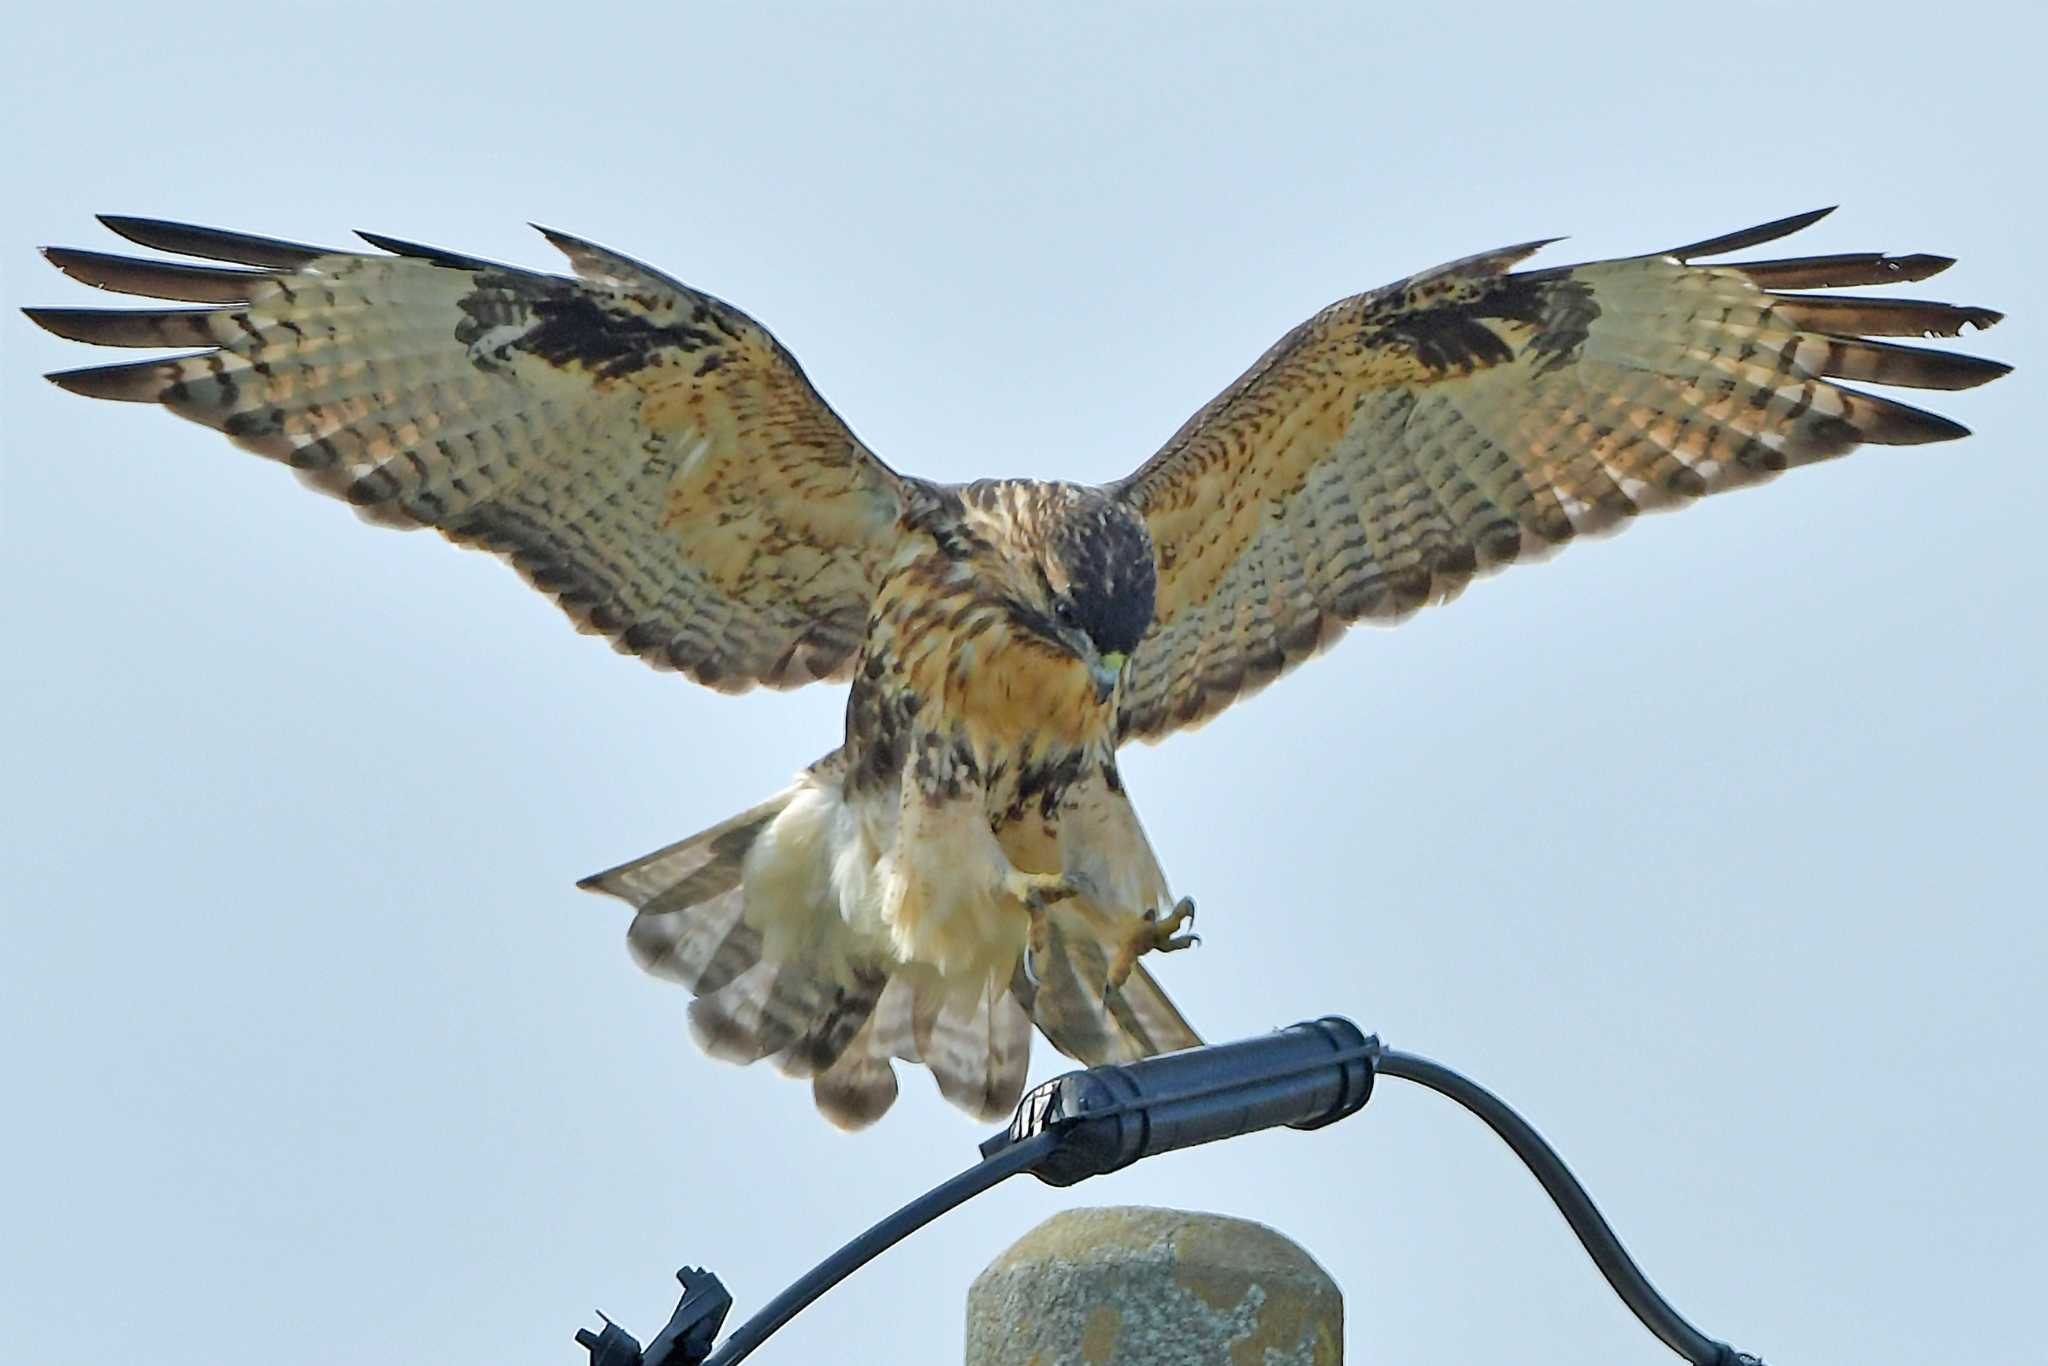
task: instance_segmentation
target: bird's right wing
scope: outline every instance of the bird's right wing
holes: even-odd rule
[[[562,606],[582,629],[608,635],[618,648],[726,691],[844,676],[859,648],[870,599],[912,487],[860,444],[767,330],[733,307],[605,249],[550,231],[580,278],[546,275],[368,235],[391,255],[332,250],[151,220],[104,218],[113,230],[145,246],[234,265],[222,267],[51,248],[48,259],[73,278],[109,290],[205,305],[178,309],[30,309],[32,320],[66,338],[111,346],[205,348],[180,357],[56,373],[55,383],[87,396],[158,403],[294,468],[310,486],[353,504],[367,519],[397,527],[432,526],[454,541],[495,551]]]

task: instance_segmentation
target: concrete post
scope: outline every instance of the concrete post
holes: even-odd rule
[[[1218,1215],[1139,1207],[1068,1210],[1045,1221],[993,1261],[976,1279],[968,1296],[966,1366],[1339,1366],[1342,1361],[1342,1296],[1337,1286],[1302,1248],[1263,1225]]]

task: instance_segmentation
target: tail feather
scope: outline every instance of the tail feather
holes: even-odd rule
[[[774,1056],[779,1069],[792,1077],[813,1078],[830,1069],[842,1058],[865,1027],[891,978],[886,969],[874,963],[851,963],[851,982],[833,982],[813,1005],[787,1007],[808,1021],[799,1035]],[[797,975],[785,966],[783,976]],[[814,983],[825,979],[813,977]]]
[[[889,979],[869,1016],[837,1061],[813,1077],[813,1095],[816,1106],[833,1124],[846,1129],[859,1129],[875,1121],[894,1103],[899,1091],[891,1058],[918,1061],[913,1029],[917,994],[909,973],[901,973]]]
[[[916,1012],[920,1026],[915,1037],[921,1061],[933,1072],[942,1096],[979,1120],[992,1121],[1009,1115],[1021,1097],[1028,1069],[1032,1016],[1003,985],[992,982],[972,998],[933,983],[919,992],[920,998],[935,998],[936,1010]]]
[[[829,759],[779,795],[717,826],[578,883],[628,901],[637,911],[626,937],[641,968],[685,986],[695,996],[688,1013],[692,1035],[707,1055],[741,1064],[769,1060],[787,1075],[810,1078],[816,1107],[836,1126],[854,1130],[878,1120],[899,1095],[894,1060],[929,1067],[943,1097],[980,1120],[998,1119],[1014,1109],[1025,1085],[1034,1023],[1061,1052],[1089,1064],[1126,1061],[1200,1042],[1143,968],[1105,997],[1108,957],[1084,922],[1053,915],[1052,952],[1029,973],[975,987],[945,980],[927,965],[901,963],[852,933],[829,901],[830,878],[775,877],[774,904],[748,909],[744,884],[749,854],[810,783],[838,784]]]
[[[766,801],[721,823],[649,854],[580,880],[577,887],[620,897],[640,912],[658,914],[671,909],[684,909],[739,886],[747,849],[796,794],[794,785]]]
[[[700,1047],[711,1057],[743,1065],[776,1055],[796,1043],[817,1007],[809,982],[776,961],[762,959],[718,990],[693,1000],[687,1012],[692,1033]]]
[[[678,983],[702,997],[714,994],[758,963],[762,956],[762,938],[758,931],[745,923],[742,890],[737,885],[693,905],[637,914],[627,934],[629,951],[643,971]]]

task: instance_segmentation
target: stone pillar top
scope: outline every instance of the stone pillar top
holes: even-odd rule
[[[967,1366],[1169,1366],[1337,1366],[1342,1360],[1342,1299],[1336,1284],[1302,1248],[1263,1224],[1219,1215],[1142,1207],[1109,1207],[1064,1211],[1040,1224],[988,1265],[969,1290]]]

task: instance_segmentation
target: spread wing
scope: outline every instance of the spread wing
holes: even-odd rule
[[[579,279],[540,274],[365,234],[392,255],[331,250],[150,220],[104,218],[113,230],[142,245],[234,266],[193,265],[52,248],[48,258],[73,278],[113,291],[205,305],[167,310],[33,309],[29,316],[60,336],[103,345],[207,348],[181,357],[58,373],[55,383],[87,396],[160,403],[296,470],[308,485],[353,504],[367,519],[395,527],[432,526],[454,541],[494,550],[560,604],[582,629],[608,635],[618,648],[727,691],[843,676],[857,651],[872,590],[894,541],[908,485],[873,456],[813,390],[794,360],[765,329],[737,309],[597,246],[542,230],[571,260]]]
[[[1922,280],[1953,263],[1945,257],[1862,254],[1701,266],[1692,261],[1768,242],[1816,221],[1825,209],[1656,255],[1509,274],[1540,242],[1475,256],[1330,306],[1284,338],[1115,490],[1144,516],[1157,549],[1159,582],[1155,623],[1127,666],[1119,733],[1149,740],[1204,720],[1330,644],[1353,622],[1397,623],[1425,605],[1451,600],[1472,578],[1657,510],[1845,453],[1860,443],[1913,444],[1965,436],[1957,423],[1833,381],[1959,389],[2005,374],[2004,364],[1866,337],[1949,335],[1997,322],[1998,312],[1922,301],[1786,292]]]

